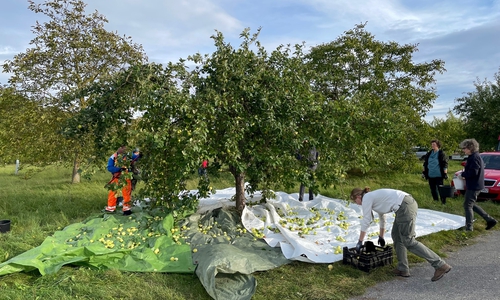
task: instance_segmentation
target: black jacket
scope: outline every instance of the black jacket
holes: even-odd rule
[[[474,191],[480,190],[484,188],[484,163],[481,157],[477,151],[468,156],[464,170],[461,175],[461,176],[465,178],[466,186],[466,190],[476,190]]]
[[[438,152],[438,160],[441,176],[443,179],[445,176],[444,168],[445,169],[449,168],[448,167],[448,159],[443,151],[440,149]],[[429,178],[428,173],[429,172],[428,165],[428,161],[431,154],[433,150],[429,150],[431,151],[428,151],[424,158],[424,162],[423,165],[424,169],[423,174],[427,180]]]

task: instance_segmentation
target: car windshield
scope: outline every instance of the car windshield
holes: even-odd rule
[[[481,156],[485,164],[485,169],[491,169],[500,170],[500,155],[483,155]]]

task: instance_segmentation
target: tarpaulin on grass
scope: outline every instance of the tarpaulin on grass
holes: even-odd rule
[[[256,238],[242,226],[239,213],[233,208],[218,209],[194,214],[185,220],[184,226],[189,229],[184,232],[192,247],[194,263],[198,265],[196,274],[209,295],[215,299],[250,299],[255,292],[257,285],[255,278],[251,274],[257,271],[269,270],[290,262],[284,257],[279,248],[269,246],[264,240]]]
[[[242,216],[242,222],[246,229],[264,240],[272,247],[280,247],[286,258],[311,263],[329,263],[339,261],[343,259],[342,248],[346,246],[350,248],[355,246],[358,240],[360,231],[361,206],[346,200],[336,199],[318,195],[311,201],[298,202],[298,194],[289,194],[281,192],[276,192],[276,197],[260,204],[261,194],[257,193],[251,200],[256,204],[250,204],[245,207]],[[422,236],[443,230],[452,230],[464,226],[466,219],[462,216],[426,209],[418,209],[416,224],[416,236]],[[228,207],[234,206],[234,201],[230,200],[236,189],[232,188],[219,191],[209,199],[200,200],[199,212],[219,206]],[[367,230],[366,240],[377,242],[379,231],[378,219],[375,220]],[[387,243],[392,244],[391,230],[394,219],[394,213],[386,214],[386,231],[384,237]]]
[[[68,264],[92,267],[99,269],[116,269],[124,271],[147,272],[193,273],[195,268],[191,256],[191,250],[189,245],[175,242],[171,230],[173,223],[173,219],[171,215],[162,216],[158,215],[154,216],[143,212],[137,212],[130,216],[114,215],[107,215],[89,219],[81,223],[72,224],[48,237],[44,241],[41,245],[0,264],[0,276],[16,272],[25,272],[37,269],[42,275],[55,273],[64,265]]]
[[[114,269],[123,271],[142,272],[191,273],[195,272],[209,295],[215,299],[250,299],[255,292],[257,284],[255,279],[251,274],[256,271],[265,271],[290,262],[283,255],[279,248],[270,247],[264,240],[256,238],[242,226],[239,213],[232,209],[219,209],[193,214],[174,228],[172,215],[164,216],[158,211],[146,213],[147,208],[133,207],[134,212],[131,216],[113,215],[106,215],[91,218],[84,222],[71,225],[49,237],[39,246],[0,264],[0,276],[17,272],[27,272],[37,269],[42,275],[55,273],[64,265],[88,266],[98,269]]]
[[[258,192],[252,198],[248,197],[247,204],[241,217],[234,209],[234,188],[219,190],[209,198],[201,199],[197,212],[189,216],[174,228],[172,215],[163,215],[160,210],[149,210],[143,201],[136,203],[131,216],[113,215],[101,215],[67,227],[48,238],[39,246],[0,264],[0,275],[38,269],[42,275],[54,273],[66,264],[139,272],[196,273],[209,295],[215,299],[250,299],[255,292],[257,284],[252,272],[269,270],[294,260],[316,263],[328,263],[342,260],[341,247],[354,247],[359,236],[361,207],[344,200],[334,199],[319,195],[312,201],[299,202],[296,194],[276,193],[276,197],[260,204],[261,196]],[[443,230],[455,229],[464,225],[464,217],[430,210],[418,209],[416,233],[420,236]],[[379,228],[376,222],[368,229],[367,239],[376,240]],[[392,242],[390,235],[393,218],[391,213],[387,218],[386,239],[388,243]]]

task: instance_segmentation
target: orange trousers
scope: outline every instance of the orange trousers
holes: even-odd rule
[[[122,188],[123,204],[123,211],[127,211],[131,209],[130,203],[131,199],[131,193],[132,189],[131,180],[127,179],[127,185]],[[117,196],[115,191],[110,190],[108,194],[108,198],[106,210],[109,211],[114,211],[116,208]],[[113,178],[113,180],[109,183],[117,183],[119,179],[117,178]]]

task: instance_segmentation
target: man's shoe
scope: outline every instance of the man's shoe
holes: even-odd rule
[[[406,272],[398,270],[399,269],[394,269],[393,272],[395,276],[407,277],[411,277],[410,276],[409,272],[406,271]]]
[[[103,209],[102,211],[107,214],[112,214],[116,211],[112,210]]]
[[[123,215],[126,216],[133,214],[132,213],[132,211],[130,210],[126,210],[128,211],[123,211]]]
[[[431,280],[432,281],[436,281],[440,279],[444,276],[444,274],[448,273],[452,268],[450,265],[446,264],[445,264],[439,268],[436,269],[434,275]]]
[[[486,230],[489,230],[495,226],[498,222],[497,220],[491,220],[493,221],[488,221],[487,223]]]

